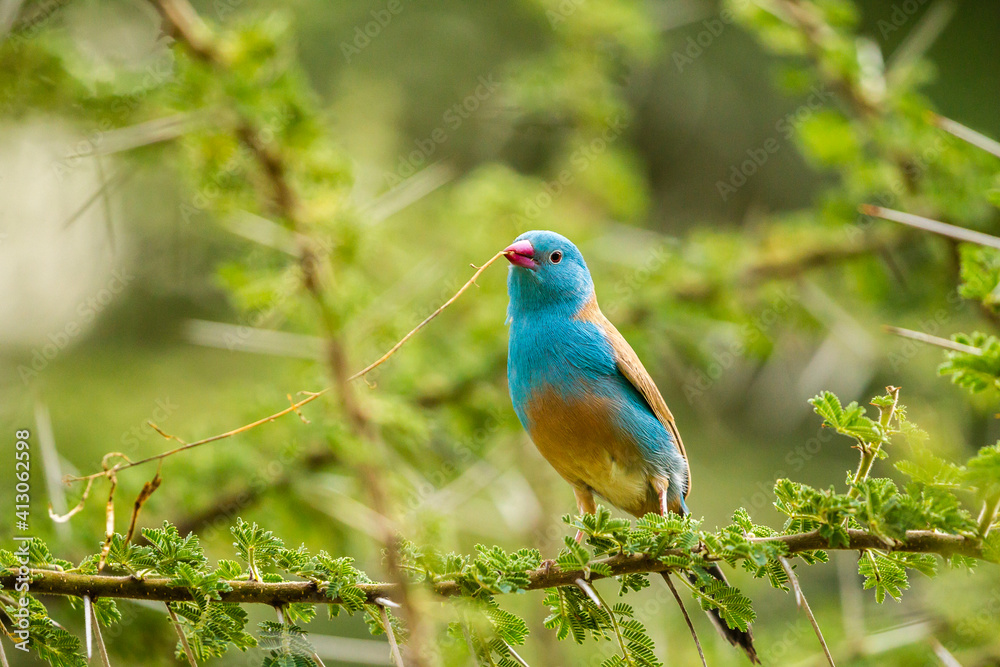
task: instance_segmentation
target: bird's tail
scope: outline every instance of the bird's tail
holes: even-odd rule
[[[717,609],[712,609],[707,612],[710,619],[721,635],[734,646],[744,651],[752,663],[756,665],[761,664],[754,647],[752,629],[748,626],[746,631],[730,628],[720,615]],[[719,581],[726,582],[725,576],[718,565],[713,564],[706,570],[710,575]],[[695,573],[688,573],[688,578],[694,585],[701,586],[700,581]],[[662,575],[666,578],[668,574],[663,571]]]

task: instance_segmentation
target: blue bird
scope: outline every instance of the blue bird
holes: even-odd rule
[[[580,251],[567,238],[550,231],[530,231],[519,236],[504,252],[511,265],[508,276],[509,324],[508,385],[515,412],[541,454],[573,488],[579,512],[595,513],[595,494],[638,518],[650,512],[688,514],[686,499],[691,487],[687,457],[676,423],[660,392],[630,345],[599,309],[590,272]],[[742,648],[754,663],[758,663],[751,633],[729,628],[716,612],[709,612],[715,625],[733,645]],[[712,576],[724,581],[722,571],[715,565],[709,571]]]

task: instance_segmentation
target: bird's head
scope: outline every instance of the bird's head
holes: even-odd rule
[[[508,289],[511,301],[511,311],[520,310],[526,311],[559,307],[567,307],[574,313],[590,299],[594,289],[590,274],[582,255],[575,245],[562,235],[549,231],[536,230],[523,233],[503,252],[511,265],[508,280]]]

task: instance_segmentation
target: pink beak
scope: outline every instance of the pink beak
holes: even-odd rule
[[[535,268],[537,265],[533,259],[534,251],[533,247],[528,240],[522,240],[514,243],[507,247],[504,251],[505,256],[511,264],[525,268]]]

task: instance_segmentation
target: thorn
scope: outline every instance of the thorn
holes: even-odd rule
[[[510,644],[505,641],[501,639],[513,659],[519,664],[523,667],[531,667],[513,648]]]
[[[930,116],[931,123],[937,127],[962,140],[995,156],[1000,157],[1000,143],[995,140],[951,119],[935,114],[931,113]]]
[[[384,605],[379,608],[383,628],[387,636],[390,647],[390,651],[395,667],[405,667],[393,630],[387,609]]]
[[[983,356],[983,350],[979,348],[967,345],[943,338],[921,332],[888,325],[883,325],[883,330],[887,333],[909,339],[947,349],[978,356]]]
[[[89,595],[84,595],[85,637],[86,635],[86,653],[88,661],[92,658],[92,632],[91,599]]]
[[[184,441],[177,437],[169,434],[165,432],[159,427],[151,421],[147,421],[146,423],[164,438],[170,440],[174,440],[182,444],[186,444]]]
[[[380,606],[394,608],[401,608],[401,605],[397,603],[390,599],[383,597],[379,597],[374,599],[374,603]]]
[[[592,600],[597,607],[602,607],[600,600],[593,588],[587,581],[581,578],[577,578],[575,581],[576,585]]]
[[[862,214],[887,220],[925,231],[944,236],[963,242],[973,243],[994,248],[1000,248],[1000,238],[984,233],[897,210],[866,204],[862,204],[857,208]]]
[[[296,401],[293,399],[291,394],[286,394],[287,399],[292,406],[295,413],[305,425],[312,423],[306,418],[304,416],[296,404]]]

